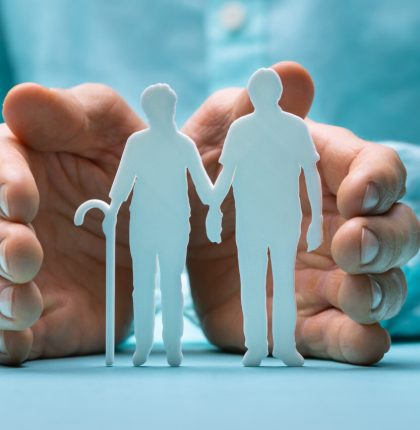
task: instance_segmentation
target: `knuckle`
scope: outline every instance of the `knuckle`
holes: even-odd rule
[[[334,131],[339,135],[346,139],[354,139],[361,140],[350,130],[344,127],[340,126],[332,126]]]
[[[389,231],[392,232],[392,243],[389,244],[394,250],[394,255],[393,264],[396,266],[400,266],[405,263],[410,259],[418,252],[420,245],[420,224],[414,211],[408,206],[404,204],[399,203],[394,205],[390,212],[391,217],[390,221],[392,225]]]
[[[103,96],[114,97],[118,95],[118,94],[113,88],[105,84],[99,83],[84,83],[71,88],[69,91],[74,90],[78,92],[84,92],[100,94],[105,95]]]
[[[405,167],[397,151],[392,148],[386,146],[382,146],[382,149],[387,160],[387,164],[392,166],[392,171],[394,174],[394,180],[399,186],[398,192],[400,193],[405,186],[407,176],[407,172]]]

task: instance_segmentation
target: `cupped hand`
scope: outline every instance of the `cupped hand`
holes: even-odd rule
[[[144,124],[115,92],[102,85],[86,84],[69,90],[47,89],[35,84],[23,84],[12,89],[5,100],[3,112],[6,123],[0,126],[0,192],[1,210],[0,229],[0,364],[17,364],[27,359],[99,352],[104,349],[105,308],[105,249],[99,211],[93,211],[87,215],[83,228],[76,228],[73,223],[74,211],[84,200],[98,198],[108,201],[108,194],[127,137],[135,131],[144,128]],[[131,290],[132,286],[127,234],[128,211],[124,209],[120,215],[122,229],[118,237],[116,335],[119,340],[127,334],[132,318]]]
[[[323,190],[323,245],[311,254],[307,252],[306,232],[311,219],[310,208],[302,176],[301,181],[301,195],[303,218],[301,239],[298,248],[296,264],[296,294],[298,317],[296,332],[298,348],[303,355],[326,358],[358,364],[370,364],[379,361],[390,347],[390,337],[378,322],[392,317],[398,313],[406,297],[406,283],[400,267],[418,251],[420,239],[419,223],[412,211],[397,201],[404,195],[406,172],[395,151],[381,145],[362,140],[346,129],[307,121],[320,158],[318,164]],[[192,232],[187,261],[195,306],[208,339],[225,350],[244,351],[240,297],[240,283],[235,242],[234,201],[230,192],[222,207],[224,214],[222,244],[216,245],[208,242],[204,229],[205,208],[198,204],[193,205],[192,218]],[[228,128],[234,120],[252,110],[246,91],[241,89],[230,89],[221,91],[210,97],[187,123],[184,130],[197,144],[208,172],[214,182],[220,169],[218,161]],[[273,66],[283,80],[284,90],[280,104],[287,111],[305,117],[310,107],[313,96],[313,85],[309,76],[303,68],[293,63],[281,63]],[[271,321],[272,280],[269,272],[267,286],[269,325]]]

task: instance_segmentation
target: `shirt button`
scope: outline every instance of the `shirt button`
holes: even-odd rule
[[[242,27],[245,22],[246,18],[246,11],[245,7],[242,3],[238,2],[228,2],[221,8],[220,13],[220,20],[222,25],[226,30],[231,31],[237,31]]]

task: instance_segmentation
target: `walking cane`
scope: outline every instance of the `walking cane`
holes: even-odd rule
[[[114,362],[115,336],[115,233],[116,221],[113,225],[107,228],[103,227],[106,241],[106,366],[112,366]],[[110,207],[105,201],[95,199],[87,201],[80,205],[75,214],[74,221],[75,225],[78,226],[82,225],[86,214],[89,210],[95,208],[101,210],[106,216]]]

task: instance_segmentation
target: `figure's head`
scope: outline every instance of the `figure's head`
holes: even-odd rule
[[[281,80],[277,73],[273,70],[268,68],[261,68],[252,75],[248,82],[247,89],[252,103],[255,109],[262,108],[266,106],[277,105],[282,94],[283,88]]]
[[[158,123],[166,124],[170,122],[172,124],[174,120],[177,98],[175,93],[169,85],[160,83],[149,86],[145,89],[141,96],[141,105],[145,114],[147,117],[150,125]]]

